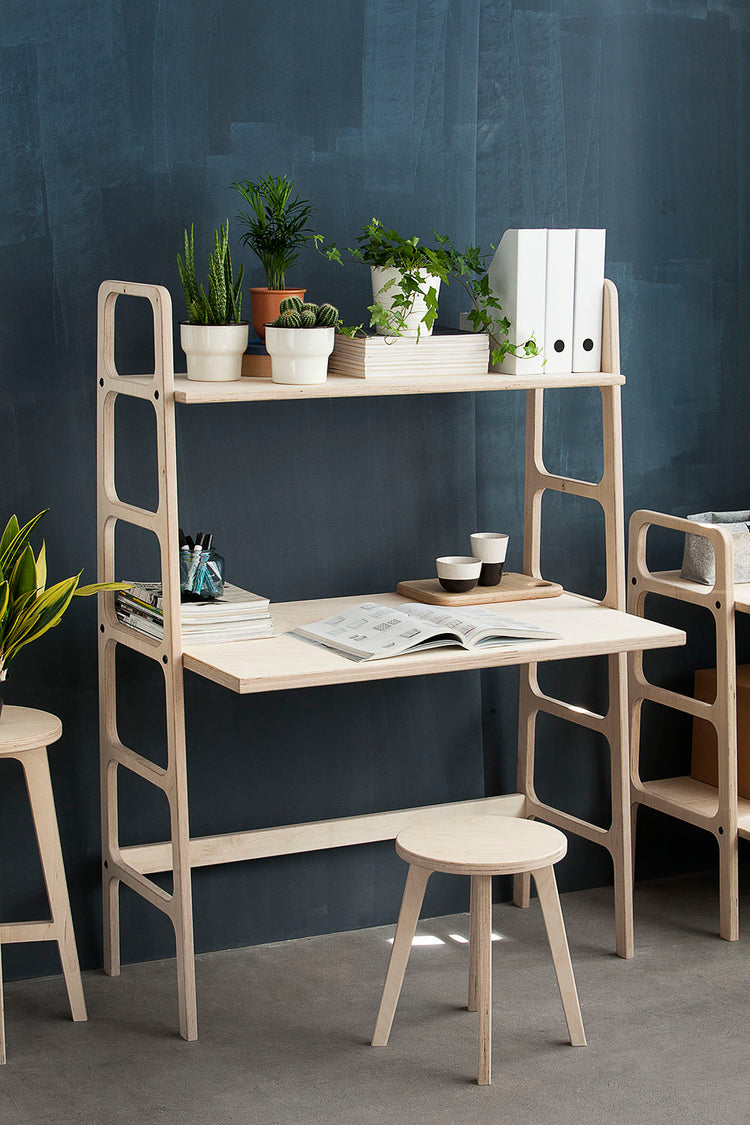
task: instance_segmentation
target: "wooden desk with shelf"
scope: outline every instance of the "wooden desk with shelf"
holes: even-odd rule
[[[623,958],[633,955],[626,680],[628,651],[684,644],[683,632],[626,615],[624,557],[619,352],[616,289],[605,281],[602,373],[583,375],[471,376],[464,378],[436,375],[374,380],[334,377],[319,386],[291,387],[258,377],[225,384],[195,383],[173,373],[171,298],[163,286],[107,281],[100,287],[98,351],[98,545],[100,581],[115,577],[114,530],[118,519],[152,531],[160,541],[166,630],[158,643],[117,622],[112,595],[100,595],[100,718],[105,967],[111,975],[119,972],[119,885],[121,881],[166,914],[173,923],[176,940],[180,1032],[186,1040],[197,1038],[191,884],[192,867],[393,838],[418,810],[397,810],[327,821],[191,839],[189,833],[183,673],[186,668],[241,694],[515,665],[521,666],[517,793],[433,807],[432,815],[457,810],[537,817],[607,848],[613,859],[616,949]],[[547,623],[563,636],[559,641],[520,642],[479,653],[445,648],[361,665],[283,634],[296,624],[322,619],[338,607],[374,596],[276,604],[272,610],[280,636],[271,640],[183,647],[180,630],[175,405],[524,390],[527,402],[524,555],[523,573],[541,579],[541,498],[548,489],[596,500],[604,511],[607,589],[601,602],[567,592],[555,599],[502,604],[504,613]],[[535,716],[543,712],[602,733],[609,743],[613,818],[607,830],[538,801],[534,787]],[[543,462],[544,390],[576,386],[601,388],[604,470],[600,482],[581,481],[547,472]],[[121,643],[159,662],[164,672],[168,753],[164,769],[123,745],[117,730],[115,649]],[[159,477],[158,505],[154,513],[121,501],[115,490],[114,404],[120,393],[151,401],[156,416]],[[168,841],[120,847],[117,815],[117,767],[127,768],[163,791],[169,803],[172,833]],[[606,654],[609,662],[609,702],[602,715],[543,694],[536,678],[536,663]],[[149,376],[120,376],[114,362],[115,303],[123,294],[146,298],[153,309],[155,369]],[[519,876],[515,896],[518,905],[528,905],[529,877]],[[147,876],[167,870],[174,874],[171,894]],[[377,599],[398,605],[398,594],[383,594]]]

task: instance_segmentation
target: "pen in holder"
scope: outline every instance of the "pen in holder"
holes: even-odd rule
[[[182,602],[214,600],[222,596],[224,589],[224,558],[212,548],[212,535],[199,533],[192,548],[189,542],[184,543],[180,551],[180,580],[181,598]]]

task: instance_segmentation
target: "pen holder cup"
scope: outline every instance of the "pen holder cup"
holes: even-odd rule
[[[224,587],[224,558],[210,548],[199,552],[180,551],[180,578],[181,600],[185,602],[208,601],[215,600],[223,595]]]

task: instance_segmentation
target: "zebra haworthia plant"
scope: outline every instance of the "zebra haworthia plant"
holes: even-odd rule
[[[184,232],[184,262],[179,252],[177,256],[178,271],[185,295],[189,323],[197,325],[222,325],[239,324],[241,320],[242,291],[241,287],[244,275],[244,264],[240,266],[236,282],[233,277],[231,254],[229,247],[229,219],[225,225],[214,231],[214,249],[209,259],[208,293],[206,294],[204,283],[197,280],[194,255],[194,226]]]
[[[10,517],[0,538],[0,683],[6,679],[8,665],[23,647],[36,640],[60,621],[75,596],[89,596],[103,590],[119,590],[131,588],[129,582],[116,582],[79,586],[81,574],[65,579],[47,588],[46,548],[44,541],[36,557],[29,542],[31,535],[48,510],[44,510],[21,527],[15,514]]]
[[[273,322],[272,327],[305,329],[319,327],[337,327],[339,318],[337,309],[331,303],[316,304],[311,302],[303,303],[300,298],[294,296],[281,300],[279,317]]]

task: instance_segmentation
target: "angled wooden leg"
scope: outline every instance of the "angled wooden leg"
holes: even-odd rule
[[[48,764],[46,747],[25,751],[20,757],[24,770],[46,888],[73,1020],[85,1021],[87,1017],[64,867]]]
[[[513,902],[517,907],[524,908],[528,908],[530,904],[530,895],[531,881],[529,872],[524,872],[513,876]]]
[[[731,838],[727,831],[718,838],[720,855],[719,872],[720,912],[720,936],[727,941],[736,941],[739,937],[738,860],[738,837]]]
[[[422,904],[427,884],[431,871],[410,864],[382,996],[372,1041],[372,1046],[383,1046],[387,1044]]]
[[[553,867],[549,866],[534,872],[534,876],[558,983],[571,1043],[575,1046],[585,1046],[586,1041],[570,955]]]
[[[475,903],[477,920],[476,925],[476,953],[478,1030],[478,1085],[489,1085],[491,1081],[491,1025],[492,979],[491,965],[492,953],[491,943],[492,925],[492,875],[472,876],[472,883],[476,878]]]
[[[476,891],[476,877],[472,875],[471,880],[470,905],[470,928],[469,971],[469,984],[467,1010],[471,1012],[477,1012],[477,914]]]
[[[5,1035],[4,1016],[3,984],[2,981],[2,966],[0,960],[0,1065],[4,1065],[6,1061]]]

